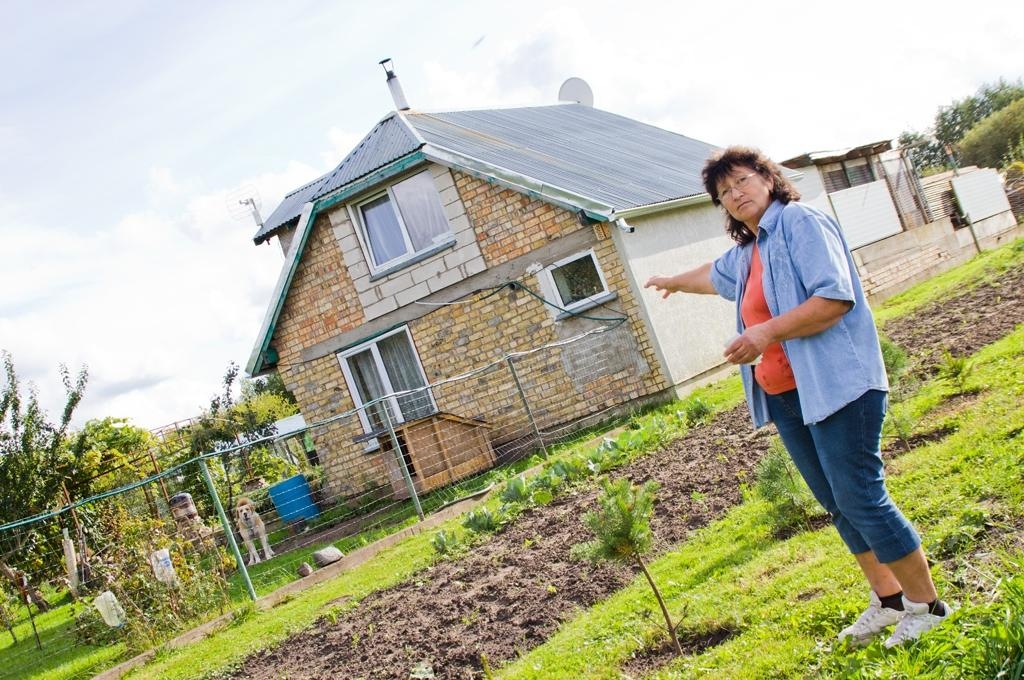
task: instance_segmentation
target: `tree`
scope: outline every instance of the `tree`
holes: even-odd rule
[[[900,148],[905,149],[914,167],[919,173],[926,175],[946,169],[947,163],[947,156],[942,144],[922,133],[909,131],[905,131],[899,136],[898,141]]]
[[[951,167],[950,159],[968,132],[982,121],[1024,97],[1024,83],[1020,80],[1009,83],[1000,78],[996,83],[983,85],[976,94],[939,108],[932,127],[932,135],[911,131],[902,132],[899,138],[900,146],[907,149],[911,160],[920,173],[928,174]]]
[[[602,481],[603,492],[598,499],[600,507],[597,512],[588,512],[583,520],[598,538],[594,541],[577,546],[573,552],[594,561],[607,560],[636,565],[641,570],[653,591],[662,612],[673,647],[678,655],[683,655],[676,633],[676,626],[672,622],[663,598],[643,559],[652,546],[653,536],[649,524],[658,485],[650,480],[641,487],[633,486],[628,479],[623,478],[615,482]]]
[[[1015,149],[1024,146],[1021,142],[1024,138],[1024,98],[1021,98],[992,114],[973,127],[963,138],[959,147],[961,157],[965,163],[975,164],[984,167],[999,168],[1021,159],[1013,158]]]
[[[962,140],[970,130],[983,120],[1017,100],[1024,98],[1024,83],[1020,80],[1010,84],[1000,78],[996,83],[983,85],[976,94],[961,100],[954,101],[951,105],[940,108],[936,116],[934,127],[934,135],[940,144],[954,146]]]
[[[83,367],[74,382],[64,364],[59,369],[67,395],[61,419],[56,425],[48,422],[46,413],[39,404],[35,386],[28,385],[27,395],[23,395],[11,355],[2,351],[6,383],[0,396],[0,488],[6,501],[0,505],[0,522],[6,523],[45,512],[62,503],[61,481],[66,468],[68,431],[74,411],[82,399],[88,379],[88,369]]]
[[[262,377],[242,379],[241,384],[241,400],[247,401],[264,394],[270,394],[277,395],[290,404],[297,407],[297,401],[294,395],[285,385],[279,373],[274,372]]]
[[[63,504],[62,478],[67,457],[67,434],[74,411],[83,397],[88,378],[87,368],[83,367],[74,381],[65,365],[60,365],[59,369],[66,392],[66,400],[60,421],[56,424],[51,424],[39,403],[35,387],[29,384],[27,395],[23,395],[12,357],[7,351],[0,352],[4,363],[5,384],[0,395],[0,491],[4,501],[0,506],[0,524],[5,524],[44,513]],[[19,571],[8,563],[14,560],[25,560],[35,552],[36,542],[42,540],[38,533],[19,527],[8,531],[12,543],[6,544],[0,558],[0,573],[15,581],[21,578]],[[26,592],[41,609],[50,608],[37,589],[29,587]]]
[[[228,366],[221,381],[221,392],[211,398],[209,409],[196,418],[183,434],[188,446],[178,452],[176,458],[184,460],[209,453],[218,453],[224,478],[215,481],[229,508],[233,504],[235,489],[246,479],[261,474],[261,462],[267,457],[260,455],[265,446],[254,449],[248,443],[276,435],[275,421],[295,412],[296,407],[275,391],[254,388],[241,390],[241,400],[235,400],[235,387],[239,374],[239,367],[232,361]],[[208,495],[203,481],[192,476],[185,485],[197,504],[207,510],[203,501]],[[254,466],[253,455],[258,459]]]
[[[70,495],[76,498],[84,498],[143,478],[154,472],[149,462],[148,451],[157,444],[148,430],[130,425],[125,418],[107,417],[88,421],[72,440],[70,446],[70,456],[63,471],[64,482]]]

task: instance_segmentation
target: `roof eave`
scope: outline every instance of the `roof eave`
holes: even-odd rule
[[[614,217],[626,219],[651,214],[712,202],[709,193],[702,193],[661,202],[638,206],[615,211]]]

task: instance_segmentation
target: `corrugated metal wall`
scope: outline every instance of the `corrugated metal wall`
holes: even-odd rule
[[[829,198],[835,213],[847,239],[850,248],[856,248],[901,232],[903,227],[885,180],[872,182],[830,193]]]

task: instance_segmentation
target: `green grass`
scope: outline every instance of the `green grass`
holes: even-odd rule
[[[7,630],[0,631],[0,657],[4,660],[0,670],[0,677],[33,678],[52,678],[52,668],[61,668],[61,677],[91,676],[95,669],[114,665],[125,652],[124,644],[104,646],[74,646],[73,613],[85,605],[71,603],[67,595],[63,600],[50,600],[54,607],[50,612],[34,614],[35,630],[38,634],[41,649],[37,649],[31,620],[26,616],[24,605],[11,612],[21,619],[13,628],[18,644],[14,643]]]

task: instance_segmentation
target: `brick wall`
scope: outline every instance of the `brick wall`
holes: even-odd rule
[[[465,206],[467,215],[475,228],[481,251],[489,268],[537,249],[558,236],[581,228],[574,214],[565,210],[457,171],[453,171],[455,185]]]
[[[868,271],[862,272],[862,284],[867,298],[877,300],[884,294],[902,287],[907,287],[905,284],[919,280],[953,258],[953,252],[939,244],[933,244],[917,250],[908,251],[884,264]]]
[[[279,354],[278,369],[285,384],[294,393],[306,421],[311,423],[352,408],[353,403],[336,357],[332,355],[309,361],[302,361],[301,350],[361,324],[365,319],[353,281],[344,263],[329,217],[318,215],[310,233],[270,343]],[[330,495],[350,495],[365,486],[386,481],[386,471],[378,456],[352,458],[336,455],[338,448],[330,442],[349,440],[362,432],[357,421],[350,419],[312,433],[316,442]]]

